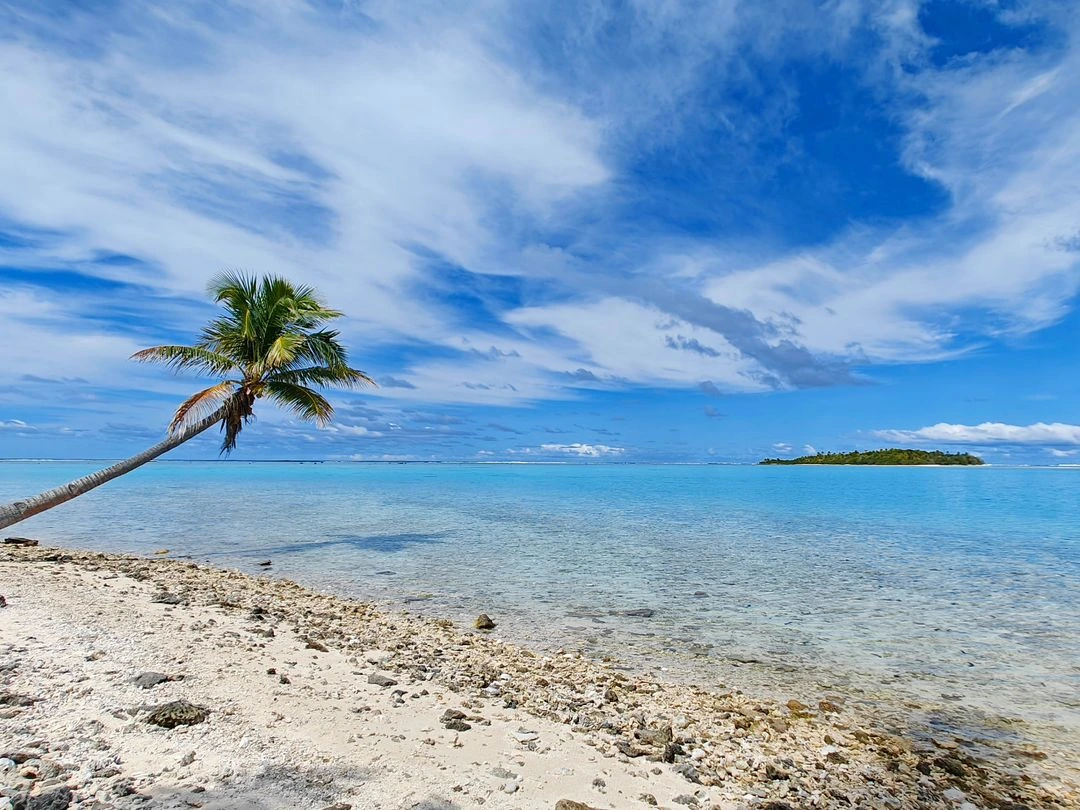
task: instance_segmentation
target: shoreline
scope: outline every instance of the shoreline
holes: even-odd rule
[[[1037,750],[1023,740],[1022,727],[1011,745],[939,734],[909,705],[907,715],[839,693],[795,696],[787,703],[625,673],[612,662],[569,654],[542,655],[489,634],[455,627],[448,621],[387,612],[368,604],[321,594],[289,582],[184,561],[46,548],[4,548],[0,553],[0,589],[9,605],[0,609],[0,672],[4,694],[41,700],[22,707],[8,698],[0,720],[0,737],[15,750],[44,740],[38,761],[100,758],[96,745],[123,752],[109,777],[76,766],[25,786],[54,781],[49,790],[73,783],[81,807],[127,807],[143,801],[130,795],[151,794],[158,806],[283,807],[328,807],[339,801],[358,807],[551,807],[564,798],[599,808],[661,806],[797,808],[866,806],[898,808],[993,807],[1064,808],[1080,804],[1076,771],[1069,768],[1069,750]],[[206,723],[167,731],[148,725],[138,704],[182,697],[212,709]],[[279,788],[288,762],[301,758],[320,763],[326,779],[280,805],[241,803]],[[185,676],[144,691],[130,683],[137,659],[169,676]],[[462,712],[469,729],[454,731],[438,721],[446,709]],[[183,766],[180,750],[196,736],[207,749]],[[114,796],[117,782],[127,779],[136,794]],[[151,601],[163,590],[180,600],[174,605]],[[188,796],[193,778],[205,789]],[[395,684],[378,686],[379,675]]]

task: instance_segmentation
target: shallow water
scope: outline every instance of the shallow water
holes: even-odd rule
[[[397,603],[412,611],[468,619],[489,612],[508,636],[540,646],[578,648],[679,677],[788,697],[836,688],[928,701],[990,722],[1000,714],[1054,727],[1065,737],[1080,735],[1080,470],[993,468],[832,468],[814,467],[307,464],[231,463],[157,463],[15,528],[46,542],[106,551],[151,553],[158,549],[248,571],[271,557],[273,574],[343,594]],[[86,463],[0,463],[0,501],[31,494],[94,469]],[[653,616],[621,615],[644,608]]]

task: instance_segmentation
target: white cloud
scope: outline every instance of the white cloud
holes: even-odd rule
[[[464,10],[454,4],[365,4],[363,15],[350,3],[327,19],[303,3],[221,4],[220,24],[207,24],[184,5],[161,14],[135,2],[121,8],[125,34],[109,36],[99,14],[65,16],[61,43],[18,33],[0,42],[0,107],[17,111],[0,130],[0,215],[55,234],[33,249],[0,247],[0,259],[31,269],[84,265],[102,250],[144,259],[145,268],[94,265],[88,273],[142,283],[154,295],[198,295],[207,277],[226,264],[312,281],[352,317],[343,325],[350,345],[369,347],[404,339],[461,351],[463,344],[492,345],[483,328],[464,327],[418,287],[439,282],[425,255],[477,272],[520,276],[560,285],[558,294],[494,313],[501,348],[521,355],[512,362],[484,365],[468,355],[419,362],[400,373],[415,388],[383,388],[379,396],[416,400],[500,404],[571,397],[585,379],[565,376],[583,368],[601,385],[637,384],[690,387],[708,379],[724,391],[755,391],[777,382],[723,326],[688,322],[670,302],[643,301],[620,288],[645,276],[737,311],[774,330],[766,346],[803,345],[816,354],[860,363],[921,361],[951,356],[989,337],[1041,328],[1064,315],[1080,283],[1080,253],[1073,248],[1080,208],[1080,54],[1068,39],[1057,66],[1018,50],[939,68],[929,67],[916,3],[898,0],[873,9],[860,2],[837,3],[824,14],[776,16],[751,4],[635,4],[631,50],[614,60],[600,48],[612,28],[611,11],[591,2],[558,13],[581,15],[574,42],[560,43],[563,74],[544,77],[534,64],[515,64],[511,34],[518,7],[495,1]],[[674,144],[700,109],[694,96],[705,69],[746,57],[843,55],[850,35],[872,15],[884,47],[867,71],[891,117],[906,125],[902,162],[950,194],[945,211],[914,226],[856,224],[824,246],[793,252],[763,240],[754,244],[616,232],[621,254],[576,268],[572,250],[529,244],[530,225],[572,226],[588,255],[603,254],[607,211],[622,202],[621,152]],[[128,369],[124,358],[142,344],[104,329],[82,309],[19,294],[0,304],[0,341],[9,349],[0,376],[36,373],[45,365],[117,386],[135,374],[142,388],[150,373]],[[758,120],[719,105],[708,114],[745,144],[781,132],[794,102],[778,87],[774,112]],[[58,25],[27,6],[24,19],[46,31]],[[63,46],[92,41],[101,58],[76,55]],[[180,390],[175,381],[161,381],[154,390]]]
[[[556,456],[565,455],[580,457],[593,457],[616,456],[625,454],[626,449],[602,444],[574,443],[546,443],[536,447],[511,448],[507,452],[512,455]]]
[[[339,421],[319,427],[318,430],[326,434],[336,437],[370,437],[374,438],[381,437],[383,434],[377,431],[373,431],[364,426],[358,425],[352,425]]]
[[[793,449],[792,445],[782,442],[778,442],[771,445],[774,450],[783,454],[790,454]]]
[[[587,444],[583,443],[561,444],[548,443],[540,446],[541,451],[552,453],[561,453],[569,455],[584,457],[595,457],[621,455],[625,453],[625,449],[620,447],[614,447],[602,444]]]
[[[969,425],[942,423],[916,430],[882,430],[874,432],[877,437],[892,442],[934,442],[953,445],[1021,445],[1064,446],[1080,445],[1080,425],[1057,423],[1037,423],[1026,426],[987,422],[977,425]]]
[[[805,444],[803,447],[803,453],[806,455],[815,455],[819,452],[813,445],[809,444]]]
[[[823,247],[760,260],[756,254],[708,246],[685,259],[710,299],[743,308],[795,335],[812,350],[870,362],[908,362],[940,359],[1006,333],[1022,333],[1043,328],[1063,317],[1080,286],[1080,233],[1080,108],[1070,101],[1080,95],[1080,49],[1071,47],[1055,70],[1020,50],[911,73],[890,91],[907,131],[903,160],[910,170],[942,185],[951,197],[943,214],[914,225],[854,226]],[[926,103],[908,107],[899,101],[909,92],[926,98]]]
[[[1047,452],[1052,456],[1056,458],[1069,458],[1080,454],[1080,450],[1063,450],[1056,448],[1047,448]]]
[[[708,379],[726,390],[762,390],[762,384],[751,376],[759,367],[755,362],[740,355],[724,337],[708,329],[690,324],[657,308],[615,297],[606,297],[595,301],[524,308],[508,312],[507,322],[522,328],[554,330],[569,341],[599,375],[646,383],[691,386]],[[583,365],[564,356],[560,364],[549,359],[544,363],[549,370],[569,372]]]
[[[104,25],[96,15],[69,13],[63,22],[65,36],[102,48],[104,58],[75,58],[56,43],[25,36],[0,41],[0,105],[20,112],[0,129],[0,214],[26,227],[48,229],[49,238],[33,249],[1,247],[0,257],[30,268],[80,263],[95,275],[137,281],[160,293],[201,296],[206,279],[223,266],[246,267],[315,283],[352,317],[343,327],[355,344],[405,339],[449,343],[457,330],[410,288],[425,278],[421,253],[476,270],[496,270],[502,243],[488,216],[494,191],[521,216],[550,216],[552,206],[575,192],[606,182],[599,125],[571,105],[536,91],[487,47],[480,15],[451,20],[432,12],[425,27],[388,5],[365,8],[372,21],[350,7],[323,18],[302,3],[282,3],[273,10],[222,6],[223,26],[208,25],[181,7],[165,16],[134,3],[124,13],[126,35],[96,40]],[[65,351],[53,341],[23,340],[4,361],[23,366],[64,359]],[[127,254],[148,263],[148,269],[85,264],[100,252]],[[98,329],[83,339],[104,342],[99,323],[79,325],[76,313],[67,312],[64,331]],[[58,23],[27,10],[26,19],[46,30]],[[9,319],[14,330],[31,320],[25,311]],[[103,353],[126,358],[125,348],[102,346]]]

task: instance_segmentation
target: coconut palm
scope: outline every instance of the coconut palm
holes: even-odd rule
[[[212,281],[208,290],[216,302],[224,306],[225,313],[208,323],[195,345],[164,345],[145,349],[132,356],[135,360],[162,364],[176,371],[191,371],[221,380],[185,400],[175,412],[165,440],[138,455],[70,483],[18,502],[0,506],[1,529],[77,497],[158,457],[218,424],[223,435],[222,454],[232,451],[244,426],[252,416],[256,400],[264,398],[272,400],[304,420],[324,425],[332,419],[333,407],[315,387],[354,388],[375,383],[366,373],[349,367],[345,348],[338,342],[338,332],[323,326],[342,314],[325,306],[312,288],[269,275],[260,279],[236,273],[224,273]]]

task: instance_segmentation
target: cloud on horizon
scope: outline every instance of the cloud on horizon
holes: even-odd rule
[[[1046,447],[1056,447],[1080,445],[1080,425],[1057,423],[1037,423],[1025,426],[989,422],[976,425],[968,425],[941,423],[916,430],[880,430],[875,432],[876,436],[886,441],[923,443],[934,442],[951,445],[994,446],[1028,445]]]

